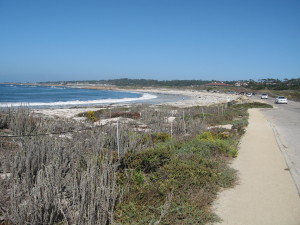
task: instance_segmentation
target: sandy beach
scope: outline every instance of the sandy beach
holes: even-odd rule
[[[140,103],[159,105],[167,105],[184,108],[184,107],[199,106],[207,106],[217,104],[223,104],[234,100],[237,101],[246,99],[246,97],[238,95],[221,93],[213,93],[204,91],[186,90],[165,89],[159,88],[153,89],[113,89],[116,90],[125,91],[139,93],[149,93],[157,96],[157,98],[146,101],[125,102],[116,104],[109,105],[110,107],[117,106],[127,106],[131,104],[142,104]],[[91,110],[97,110],[102,107],[100,106],[97,107],[63,108],[35,109],[34,111],[45,115],[53,117],[74,118],[77,114]],[[95,86],[93,89],[97,89]]]

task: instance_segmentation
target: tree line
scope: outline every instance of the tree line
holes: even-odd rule
[[[203,85],[213,81],[203,80],[162,80],[162,81],[150,79],[137,79],[119,78],[121,79],[101,80],[92,80],[72,81],[63,81],[51,82],[47,82],[45,83],[60,84],[67,84],[78,83],[99,84],[106,85],[125,86],[142,86],[146,87],[167,86],[173,87],[194,86]]]
[[[266,79],[261,79],[257,82],[253,80],[250,80],[248,87],[255,90],[269,89],[270,90],[300,90],[300,78],[292,79],[286,79],[282,80],[270,78]]]
[[[151,79],[138,79],[120,78],[122,79],[98,80],[93,80],[71,81],[67,81],[45,82],[40,82],[44,84],[46,83],[57,84],[77,84],[75,83],[87,84],[110,85],[127,87],[131,86],[136,87],[179,87],[198,86],[205,85],[212,82],[221,82],[217,80],[160,80],[162,81]],[[300,90],[300,78],[286,79],[283,80],[271,78],[265,79],[260,79],[256,81],[251,79],[249,80],[243,80],[242,83],[247,83],[246,87],[255,90],[269,89],[272,90]],[[236,81],[224,81],[224,83],[234,86],[238,82],[242,82],[240,81]]]

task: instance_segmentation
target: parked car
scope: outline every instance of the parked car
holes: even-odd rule
[[[261,99],[268,99],[268,94],[261,94]]]
[[[247,98],[248,97],[251,97],[252,95],[252,93],[246,93]]]
[[[275,103],[278,104],[287,104],[287,98],[283,96],[277,96],[275,99]]]

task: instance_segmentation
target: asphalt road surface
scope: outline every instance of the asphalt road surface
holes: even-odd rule
[[[284,156],[290,172],[297,188],[299,196],[300,194],[300,103],[291,101],[288,101],[288,104],[274,104],[275,98],[270,98],[268,99],[263,99],[262,101],[273,105],[275,109],[263,109],[262,111],[265,116],[270,123],[273,129],[276,139],[281,151]],[[252,100],[260,99],[260,96],[256,95],[257,96],[250,97],[254,99]]]

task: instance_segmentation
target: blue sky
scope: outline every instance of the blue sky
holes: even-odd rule
[[[300,78],[300,0],[294,0],[194,0],[111,0],[107,1],[75,0],[0,0],[0,82],[22,82],[68,80],[83,80],[127,78],[139,78],[165,80],[180,79],[227,80],[273,78]]]

